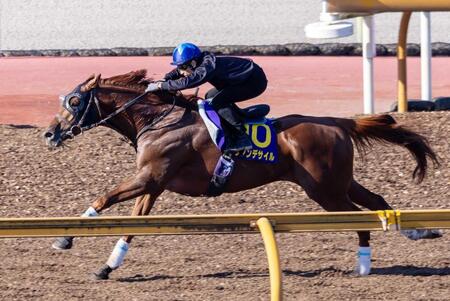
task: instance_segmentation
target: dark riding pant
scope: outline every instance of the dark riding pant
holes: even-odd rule
[[[263,70],[258,66],[254,63],[254,67],[250,76],[246,80],[241,83],[235,85],[231,85],[227,86],[222,89],[213,88],[206,93],[206,98],[213,98],[211,103],[214,109],[219,109],[229,105],[229,104],[246,100],[254,98],[258,96],[263,93],[266,89],[267,85],[267,79]]]
[[[222,89],[213,88],[206,93],[206,98],[212,98],[211,104],[212,106],[220,116],[232,126],[231,130],[235,133],[242,127],[243,121],[240,117],[238,112],[234,103],[254,98],[262,94],[266,90],[267,84],[267,79],[263,70],[258,65],[254,64],[254,67],[250,76],[246,80],[239,84],[226,86]]]

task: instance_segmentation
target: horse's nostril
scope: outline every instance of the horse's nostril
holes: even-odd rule
[[[44,137],[47,138],[51,138],[55,135],[51,132],[45,132]]]
[[[80,127],[81,126],[76,125],[74,126],[72,126],[70,130],[73,136],[75,136],[81,134],[82,130]]]

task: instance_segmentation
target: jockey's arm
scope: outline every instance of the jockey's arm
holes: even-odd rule
[[[164,90],[175,91],[187,89],[197,87],[209,80],[214,71],[216,66],[215,61],[215,57],[212,55],[205,55],[201,64],[195,69],[191,75],[174,80],[169,80],[161,83],[161,89]]]
[[[179,73],[178,68],[174,68],[174,69],[165,75],[163,79],[166,81],[170,80],[174,80],[178,79],[183,76]]]

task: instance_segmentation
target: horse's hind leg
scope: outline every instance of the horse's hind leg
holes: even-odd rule
[[[392,210],[391,206],[385,201],[383,197],[370,191],[366,188],[353,179],[350,185],[349,189],[348,194],[352,202],[359,205],[364,207],[370,210]]]
[[[392,210],[392,208],[384,199],[384,198],[370,191],[357,182],[358,181],[353,180],[350,186],[349,193],[352,202],[362,206],[371,210]],[[416,229],[412,230],[402,230],[401,233],[406,237],[412,240],[427,239],[432,239],[442,237],[442,231],[437,229]]]
[[[336,196],[324,199],[317,199],[313,198],[316,202],[326,210],[334,212],[345,211],[360,211],[362,210],[352,203],[348,195],[340,197]],[[368,247],[370,238],[370,231],[358,231],[359,242],[359,246],[364,247]]]
[[[124,258],[129,248],[129,245],[134,236],[129,235],[127,236],[123,236],[116,244],[112,252],[105,265],[103,266],[96,272],[94,274],[95,279],[100,280],[104,280],[109,278],[109,274],[120,266],[122,265]],[[150,195],[148,194],[143,196],[142,196],[137,199],[132,213],[133,216],[141,216],[148,215],[152,208],[159,194],[154,194]]]
[[[322,207],[326,210],[335,212],[342,211],[362,211],[354,204],[353,204],[350,198],[347,194],[339,196],[340,195],[325,195],[322,193],[311,193],[311,191],[306,190],[309,197],[315,201]],[[363,276],[370,274],[371,264],[371,251],[369,242],[370,240],[370,231],[357,231],[359,239],[358,264],[356,268],[356,272]],[[324,191],[323,189],[318,191]]]

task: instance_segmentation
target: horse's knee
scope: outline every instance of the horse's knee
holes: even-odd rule
[[[107,196],[103,196],[98,198],[93,202],[92,206],[95,210],[95,211],[99,213],[103,210],[106,209],[112,205],[112,201],[111,199],[106,197]]]

